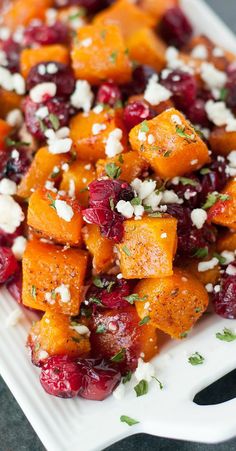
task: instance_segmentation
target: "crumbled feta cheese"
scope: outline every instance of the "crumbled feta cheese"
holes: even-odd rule
[[[48,352],[42,349],[40,349],[37,356],[39,360],[40,360],[42,361],[47,359],[49,355]]]
[[[93,41],[91,40],[93,39],[89,37],[81,41],[80,42],[80,46],[87,48],[87,47],[91,46],[91,45]]]
[[[119,128],[117,128],[110,132],[105,146],[105,152],[108,157],[113,157],[122,152],[123,148],[121,141],[123,134],[122,130]]]
[[[140,131],[142,130],[139,130],[137,139],[139,140],[137,141],[144,142],[148,139],[147,138],[146,132]]]
[[[29,94],[32,101],[36,103],[40,103],[44,101],[45,96],[53,97],[56,95],[57,87],[55,83],[51,82],[45,82],[38,84],[31,89]]]
[[[96,114],[100,114],[103,110],[103,106],[98,104],[99,105],[97,105],[93,108],[93,112]]]
[[[115,399],[120,400],[124,398],[125,392],[125,385],[122,381],[116,388],[113,392],[113,395]]]
[[[50,191],[57,192],[57,190],[54,185],[54,182],[53,182],[49,180],[48,179],[45,183],[45,188]]]
[[[162,203],[165,204],[175,203],[182,204],[183,202],[183,200],[179,198],[177,194],[172,190],[164,190],[162,193]]]
[[[88,165],[87,163],[84,167],[85,170],[90,170],[92,166],[90,163]]]
[[[226,132],[235,132],[236,130],[236,120],[235,118],[232,118],[228,119],[226,126]]]
[[[58,216],[67,222],[70,222],[74,214],[72,207],[65,202],[67,201],[65,201],[57,199],[55,201],[55,208]]]
[[[2,178],[4,179],[0,180],[0,194],[11,195],[12,195],[16,194],[17,188],[17,186],[15,182],[7,178]]]
[[[233,119],[233,116],[231,112],[226,106],[225,102],[221,101],[217,102],[215,102],[212,100],[208,100],[205,105],[205,109],[208,117],[210,121],[212,121],[215,125],[220,126],[226,125],[229,120]]]
[[[93,102],[94,96],[90,84],[85,80],[77,80],[75,90],[71,96],[71,105],[78,109],[82,109],[87,114],[90,110]]]
[[[208,293],[212,293],[213,291],[213,284],[211,283],[209,283],[205,285],[206,290]]]
[[[141,218],[144,213],[144,207],[141,205],[134,205],[134,214],[136,218],[137,220],[137,218]]]
[[[11,32],[10,28],[1,26],[0,29],[0,39],[4,41],[9,39],[10,38]]]
[[[212,52],[212,55],[215,57],[223,57],[225,53],[224,53],[223,49],[222,49],[219,47],[215,47]]]
[[[0,212],[3,212],[0,216],[0,229],[7,233],[14,233],[24,219],[24,214],[20,206],[11,196],[3,194],[0,194]]]
[[[120,274],[117,274],[117,279],[119,279],[119,280],[123,278],[123,277],[122,273],[118,273]]]
[[[198,159],[194,159],[190,161],[190,163],[192,166],[197,164],[198,163]]]
[[[171,116],[171,120],[174,124],[181,125],[182,125],[182,121],[180,117],[176,114],[174,114]]]
[[[167,238],[167,233],[164,232],[159,236],[163,239]]]
[[[94,123],[92,127],[92,133],[93,135],[97,135],[102,131],[106,129],[106,125],[105,124],[95,123]]]
[[[38,67],[38,71],[39,75],[43,75],[42,76],[46,74],[46,66],[44,64],[40,64]]]
[[[22,311],[18,308],[14,309],[9,315],[6,320],[6,326],[9,327],[13,327],[17,325],[18,323],[23,317]]]
[[[194,73],[194,72],[193,68],[183,62],[179,57],[179,52],[175,47],[171,47],[171,46],[167,48],[165,55],[166,60],[167,64],[167,70],[171,69],[174,70],[179,69],[182,71],[190,73]]]
[[[149,134],[148,137],[147,141],[149,142],[147,143],[151,145],[154,144],[155,140],[155,138],[153,134]]]
[[[194,226],[196,226],[197,229],[201,229],[202,228],[204,224],[207,219],[207,213],[204,209],[198,208],[191,210],[191,219]]]
[[[58,13],[56,9],[54,8],[48,8],[45,13],[45,16],[47,25],[51,26],[54,25],[57,19],[57,13]]]
[[[90,332],[89,328],[85,325],[81,324],[74,324],[69,327],[74,330],[79,334],[81,335],[85,335],[89,337],[91,333]]]
[[[151,381],[153,376],[155,376],[155,369],[153,365],[149,362],[144,362],[140,357],[138,360],[138,367],[137,367],[135,372],[134,375],[138,382],[144,379],[148,382],[150,382]]]
[[[70,301],[71,297],[70,293],[69,286],[64,284],[62,284],[55,289],[55,293],[60,295],[61,299],[62,302],[66,303]]]
[[[67,163],[63,163],[61,167],[63,171],[68,172],[69,168],[69,164]]]
[[[143,201],[143,204],[146,206],[152,207],[150,208],[154,211],[155,211],[159,205],[162,199],[162,194],[161,192],[157,193],[154,191],[146,197]]]
[[[14,89],[12,76],[10,72],[10,71],[5,68],[0,66],[0,86],[8,91],[12,91]]]
[[[10,126],[15,127],[19,127],[22,125],[23,121],[23,117],[22,113],[20,109],[13,109],[7,114],[6,119],[7,122]]]
[[[18,150],[14,149],[13,150],[11,153],[11,158],[15,159],[13,160],[18,160],[20,155]]]
[[[221,256],[225,259],[224,263],[221,264],[226,265],[227,265],[231,263],[235,260],[235,253],[232,251],[225,250],[221,252]]]
[[[69,182],[69,186],[68,193],[69,197],[74,198],[75,196],[75,181],[72,179],[70,179]]]
[[[198,271],[200,272],[204,272],[214,268],[214,267],[218,265],[218,259],[215,257],[214,256],[211,260],[200,262],[198,264]]]
[[[11,250],[12,248],[12,251],[17,260],[21,260],[26,247],[27,241],[25,237],[23,236],[19,236],[15,238]]]
[[[55,131],[51,129],[47,129],[45,132],[45,137],[49,140],[47,141],[48,145],[48,148],[49,152],[53,154],[57,154],[66,153],[70,151],[72,145],[72,141],[71,139],[67,137],[69,133],[69,128],[67,127],[63,127],[55,132]]]
[[[21,74],[17,73],[16,73],[12,75],[13,88],[17,94],[22,95],[24,95],[26,91],[25,82],[25,81]]]
[[[123,215],[124,217],[128,219],[132,217],[134,213],[134,208],[130,202],[128,201],[121,200],[117,203],[116,207],[117,211]]]
[[[48,303],[52,305],[55,304],[55,299],[52,298],[52,293],[50,292],[46,292],[44,296],[45,299]]]
[[[205,60],[208,58],[208,50],[206,46],[202,44],[199,44],[195,46],[192,51],[191,54],[192,57],[200,59]]]
[[[227,166],[226,167],[226,172],[231,176],[236,176],[236,150],[232,150],[234,151],[231,151],[227,157],[227,158],[229,162]]]
[[[215,293],[219,293],[221,289],[220,285],[218,284],[216,285],[215,285],[213,289]]]
[[[220,89],[223,88],[227,80],[227,76],[226,73],[219,70],[212,64],[207,62],[203,62],[201,66],[200,73],[202,79],[205,83],[208,88],[211,89],[216,88]]]
[[[47,64],[46,69],[47,73],[50,74],[54,74],[58,72],[58,68],[56,64],[52,62],[52,63]]]
[[[140,199],[142,200],[148,197],[156,188],[156,181],[152,180],[147,180],[143,181],[137,178],[131,182],[131,183],[132,188],[134,189]]]
[[[226,273],[231,276],[235,276],[236,274],[236,267],[230,264],[231,265],[228,265],[226,269]]]
[[[172,95],[171,91],[170,91],[160,84],[158,82],[158,78],[157,74],[153,74],[149,79],[147,86],[144,93],[144,99],[150,103],[152,105],[157,105],[162,102],[168,100]]]
[[[35,115],[39,118],[43,120],[44,119],[49,115],[49,111],[47,107],[46,106],[42,106],[44,107],[40,107],[36,112]]]

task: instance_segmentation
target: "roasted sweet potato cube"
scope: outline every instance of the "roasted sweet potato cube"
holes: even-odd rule
[[[141,64],[145,64],[150,66],[154,68],[159,73],[164,67],[166,63],[165,53],[166,49],[166,45],[164,43],[151,28],[145,27],[147,28],[141,28],[134,33],[130,37],[127,41],[127,46],[129,50],[129,55],[131,59]]]
[[[34,239],[33,241],[29,241],[23,257],[23,286],[22,297],[24,305],[33,308],[44,311],[51,309],[59,313],[74,316],[78,314],[83,292],[83,287],[86,270],[88,255],[86,251],[71,248],[67,249],[61,247],[53,244],[44,243],[39,240]]]
[[[124,221],[124,235],[122,243],[117,246],[120,254],[120,264],[121,272],[124,278],[129,279],[154,278],[158,277],[169,276],[173,274],[172,264],[176,248],[176,234],[177,220],[172,217],[164,217],[160,218],[156,217],[145,217],[137,221],[132,219]]]
[[[93,267],[96,273],[105,272],[110,269],[115,259],[114,249],[114,244],[111,240],[106,238],[102,236],[100,230],[98,226],[94,224],[87,224],[82,231],[84,240],[88,251],[92,254],[93,258]]]
[[[158,20],[160,20],[166,11],[168,9],[174,7],[178,5],[178,0],[140,0],[139,5],[140,7],[149,13]]]
[[[106,79],[110,79],[120,84],[130,81],[131,77],[131,63],[127,54],[125,44],[119,28],[114,25],[105,26],[93,25],[87,25],[78,29],[77,34],[78,39],[74,41],[74,43],[71,55],[72,59],[72,65],[77,79],[84,79],[93,84],[99,84]],[[88,41],[90,45],[86,45]]]
[[[148,161],[155,172],[160,176],[164,178],[168,178],[185,174],[193,171],[199,168],[209,161],[208,149],[195,130],[180,112],[174,109],[170,109],[165,111],[153,119],[140,124],[134,127],[131,131],[129,136],[132,149],[138,151],[143,158]],[[148,144],[151,140],[152,144]]]
[[[229,182],[223,191],[221,196],[219,200],[211,207],[208,213],[208,218],[211,222],[236,230],[236,180],[234,179]]]
[[[118,171],[119,175],[117,178],[127,181],[129,183],[133,180],[138,177],[148,169],[148,165],[146,161],[142,159],[142,157],[136,152],[130,151],[112,158],[102,159],[98,160],[96,166],[97,174],[98,178],[109,174],[111,170]]]
[[[68,171],[63,172],[62,181],[60,187],[60,189],[65,191],[70,194],[73,198],[75,196],[76,198],[82,206],[88,206],[88,196],[89,198],[88,190],[88,186],[96,177],[96,173],[94,167],[91,163],[79,161],[76,161],[70,166]]]
[[[11,111],[14,109],[16,109],[20,108],[21,103],[22,99],[22,96],[18,95],[16,92],[12,91],[8,91],[4,89],[0,88],[0,97],[1,109],[0,114],[1,118],[5,119],[6,115]]]
[[[147,296],[147,302],[136,301],[136,306],[140,319],[146,317],[150,318],[150,324],[168,334],[173,338],[183,338],[207,308],[208,304],[208,295],[204,287],[201,282],[188,272],[180,269],[175,269],[173,276],[155,279],[149,279],[140,281],[135,288],[135,292],[141,297]]]
[[[203,46],[206,50],[206,57],[201,58],[213,64],[218,70],[225,71],[229,63],[235,60],[235,55],[228,51],[224,49],[217,46],[218,56],[215,52],[216,46],[207,36],[203,35],[194,36],[183,50],[197,56],[198,54],[198,46]]]
[[[231,251],[235,251],[236,249],[236,232],[232,232],[228,231],[218,238],[217,243],[217,251],[220,252],[225,251],[223,250]]]
[[[236,132],[227,132],[224,127],[215,127],[212,131],[209,138],[210,147],[214,153],[219,154],[225,156],[227,156],[231,151],[236,149]]]
[[[13,30],[14,30],[21,25],[26,26],[34,19],[40,20],[44,20],[46,10],[53,4],[53,0],[17,0],[8,3],[8,7],[2,16],[3,21],[4,25]]]
[[[57,355],[67,355],[71,357],[86,357],[90,350],[90,343],[87,335],[82,335],[78,332],[80,329],[80,325],[73,321],[70,317],[52,310],[47,310],[41,320],[34,323],[30,331],[27,341],[27,345],[30,349],[33,363],[37,365],[40,364],[50,356]]]
[[[45,237],[62,244],[69,245],[73,245],[77,246],[81,244],[82,238],[81,232],[82,224],[82,217],[81,208],[78,202],[66,196],[60,196],[52,191],[47,190],[43,188],[35,191],[31,196],[29,202],[27,221],[28,225],[41,237]]]
[[[6,140],[12,129],[12,127],[5,121],[1,119],[0,120],[0,149],[2,149],[6,148]]]
[[[44,62],[52,61],[60,63],[69,64],[69,52],[67,48],[61,45],[49,45],[28,49],[24,49],[21,53],[20,58],[20,62],[21,72],[24,78],[26,78],[31,68],[39,63]]]
[[[211,255],[207,255],[206,257],[200,259],[196,259],[192,258],[184,260],[183,265],[181,264],[182,268],[188,271],[192,274],[198,279],[199,279],[204,286],[208,284],[212,284],[215,285],[219,279],[220,277],[220,265],[218,264],[211,269],[209,269],[205,271],[200,271],[198,270],[198,266],[199,262],[208,261],[212,259],[214,255],[211,252]]]
[[[106,158],[105,149],[105,145],[110,133],[117,128],[122,130],[122,136],[121,143],[124,149],[127,147],[127,135],[122,118],[121,111],[112,109],[108,110],[104,110],[98,114],[93,111],[87,114],[80,113],[73,117],[70,123],[70,135],[80,160],[96,162],[100,158]]]
[[[26,175],[22,178],[21,182],[18,187],[17,195],[23,198],[28,198],[36,188],[43,188],[47,180],[51,181],[55,181],[60,176],[61,172],[61,167],[63,164],[68,162],[69,158],[67,154],[52,154],[48,151],[47,147],[43,147],[38,150],[36,154]]]
[[[118,0],[111,6],[95,16],[94,23],[103,26],[105,26],[113,24],[117,25],[125,38],[127,38],[142,27],[154,27],[157,21],[149,14],[143,11],[137,6],[127,0]]]

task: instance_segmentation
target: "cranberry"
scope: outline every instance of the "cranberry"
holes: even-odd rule
[[[68,28],[64,23],[60,22],[56,22],[53,26],[49,26],[44,24],[35,24],[29,25],[26,29],[24,33],[24,46],[30,46],[33,44],[46,45],[50,45],[60,43],[66,43],[69,37]]]
[[[29,156],[28,158],[26,149],[23,148],[18,150],[19,154],[19,155],[18,159],[14,158],[10,155],[7,161],[4,172],[4,176],[16,182],[17,183],[19,183],[22,178],[23,175],[25,174],[29,167],[31,162],[30,161]]]
[[[150,119],[155,116],[147,103],[142,101],[138,101],[130,103],[125,107],[124,112],[124,116],[123,116],[126,127],[129,131],[131,129],[142,121]]]
[[[199,203],[199,193],[201,193],[201,184],[199,179],[195,175],[191,174],[184,177],[180,178],[179,183],[175,184],[171,182],[167,185],[167,187],[173,190],[178,196],[179,197],[183,199],[186,205],[192,209],[197,207]]]
[[[71,398],[78,395],[84,398],[92,400],[102,400],[109,396],[120,381],[121,377],[119,371],[113,368],[102,360],[82,359],[77,360],[70,358],[67,356],[55,356],[48,358],[47,362],[43,365],[41,374],[40,381],[45,391],[50,394],[58,397],[67,398]]]
[[[6,282],[9,278],[11,276],[15,273],[18,267],[18,264],[16,259],[13,253],[10,248],[4,247],[0,247],[0,282],[1,284]]]
[[[19,270],[11,277],[7,283],[7,288],[9,292],[12,296],[19,304],[22,303],[22,272],[23,271]]]
[[[133,71],[132,78],[132,82],[126,84],[121,87],[124,98],[126,99],[132,95],[141,94],[143,93],[146,87],[148,81],[151,76],[157,72],[154,69],[149,66],[145,65],[141,65],[136,67]]]
[[[100,229],[103,236],[109,239],[111,239],[118,243],[122,240],[123,235],[124,231],[123,226],[123,217],[119,214],[107,208],[100,208],[94,207],[96,208],[88,208],[83,211],[83,216],[85,220],[89,223],[95,224],[100,226]]]
[[[99,279],[94,279],[93,283],[90,287],[86,294],[86,298],[89,302],[93,303],[93,299],[98,299],[102,303],[102,307],[113,309],[113,308],[117,309],[129,306],[128,301],[124,298],[131,294],[131,289],[132,287],[130,282],[124,279],[119,280],[114,276],[105,275],[107,276],[100,276]],[[93,304],[96,308],[101,306],[98,304]]]
[[[56,84],[57,88],[57,95],[62,97],[68,96],[73,92],[75,85],[75,80],[74,75],[72,70],[69,66],[65,64],[51,61],[53,62],[44,62],[36,65],[31,68],[27,77],[26,84],[27,90],[31,90],[34,86],[43,82],[52,82]],[[47,67],[51,68],[49,66],[53,64],[56,69],[56,73],[51,73],[47,72]],[[46,73],[42,75],[40,72],[40,66],[42,69],[43,65],[46,69]]]
[[[9,69],[11,73],[18,72],[19,72],[19,64],[21,48],[20,44],[15,42],[12,38],[10,38],[6,40],[1,42],[1,50],[6,53],[7,63],[7,69]]]
[[[121,92],[119,88],[115,83],[111,82],[105,82],[99,87],[97,95],[97,101],[98,103],[107,104],[112,107],[119,101],[121,101],[122,95],[121,97]]]
[[[201,203],[204,203],[206,199],[208,194],[215,191],[221,191],[225,185],[227,181],[226,166],[226,162],[224,158],[225,157],[220,156],[209,165],[209,173],[202,175],[201,180],[201,184],[202,188],[201,190],[200,199]]]
[[[93,208],[96,207],[101,207],[110,208],[111,200],[114,202],[114,206],[119,200],[124,200],[129,201],[134,197],[134,193],[131,187],[128,183],[121,180],[96,180],[89,184],[89,206]]]
[[[0,248],[1,246],[6,247],[11,247],[13,244],[15,238],[23,234],[23,227],[21,226],[19,226],[15,232],[11,234],[4,232],[1,228],[0,231]]]
[[[185,110],[191,107],[192,103],[195,101],[197,92],[197,85],[196,80],[194,76],[188,73],[184,72],[180,70],[175,70],[168,75],[165,79],[162,79],[161,83],[169,90],[173,93],[172,100],[174,101],[175,105],[178,109],[182,109]]]
[[[193,100],[192,104],[187,108],[186,113],[189,120],[194,124],[195,124],[199,125],[203,127],[208,127],[209,125],[209,121],[206,113],[204,100],[200,98],[196,98],[198,99]]]
[[[5,170],[9,156],[8,151],[1,149],[0,150],[0,181],[5,175]]]
[[[187,44],[191,37],[193,32],[192,26],[183,12],[179,7],[175,7],[167,10],[162,18],[159,26],[159,30],[162,37],[168,45],[171,45],[180,48],[186,44]]]
[[[38,104],[33,102],[28,95],[24,101],[23,106],[23,110],[24,112],[26,125],[28,130],[33,136],[39,140],[44,140],[44,128],[51,128],[55,129],[54,121],[54,120],[50,118],[50,115],[56,116],[58,124],[56,129],[64,126],[68,125],[70,114],[70,107],[69,103],[62,99],[54,97],[47,100],[43,103]],[[36,115],[36,111],[43,106],[48,107],[49,115],[43,121],[39,119]]]
[[[225,101],[228,107],[233,109],[236,108],[236,66],[231,65],[231,70],[229,67],[228,70],[228,80],[225,86],[226,90],[226,94]]]
[[[110,0],[55,0],[55,5],[59,7],[74,6],[83,7],[87,9],[89,13],[93,13],[105,8],[114,2]]]
[[[226,270],[222,276],[221,275],[221,280],[220,285],[221,285],[219,293],[213,292],[213,302],[216,313],[221,316],[227,318],[232,319],[236,319],[236,276],[228,274],[227,275]],[[230,265],[236,269],[236,260]]]

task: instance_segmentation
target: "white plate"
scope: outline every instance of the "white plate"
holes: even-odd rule
[[[14,328],[6,328],[6,320],[10,313],[16,308],[16,304],[4,288],[0,293],[0,371],[2,376],[48,451],[90,451],[101,450],[110,444],[129,435],[140,432],[179,439],[207,442],[215,442],[228,439],[236,433],[236,399],[218,405],[208,406],[198,406],[191,401],[197,392],[236,367],[236,342],[229,343],[218,341],[214,335],[225,327],[236,328],[236,321],[225,320],[213,315],[205,315],[187,339],[181,342],[170,342],[154,360],[157,371],[157,377],[164,383],[164,390],[160,390],[158,384],[153,380],[149,393],[145,396],[136,399],[134,391],[130,390],[122,401],[117,401],[112,397],[102,402],[87,401],[82,399],[64,400],[51,397],[45,394],[38,380],[39,370],[32,365],[25,349],[25,342],[33,315],[25,311],[23,320]],[[230,31],[201,0],[181,0],[182,5],[198,32],[203,32],[217,42],[236,53],[236,40]],[[204,365],[192,366],[188,362],[188,356],[197,351],[205,357]],[[131,427],[119,421],[120,415],[127,415],[140,421],[138,425]]]

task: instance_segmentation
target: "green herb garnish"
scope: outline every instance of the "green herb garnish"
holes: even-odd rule
[[[140,131],[143,132],[147,133],[149,131],[149,127],[147,122],[146,120],[144,121],[140,124]]]
[[[114,163],[109,163],[105,165],[105,169],[106,173],[109,177],[113,179],[117,179],[120,176],[121,172],[121,168]]]
[[[126,245],[122,247],[123,252],[128,256],[131,256],[131,253],[128,247]]]
[[[36,299],[37,290],[35,286],[33,284],[31,287],[31,294],[34,299]]]
[[[223,332],[220,332],[216,333],[216,338],[222,341],[231,342],[235,340],[236,340],[236,334],[231,330],[227,328],[225,328],[224,327]]]
[[[100,323],[97,327],[96,332],[97,334],[101,334],[105,332],[106,330],[106,329],[105,325],[101,324]]]
[[[200,170],[200,174],[202,175],[205,175],[211,172],[209,168],[203,168]]]
[[[136,391],[136,396],[139,397],[144,395],[148,393],[148,382],[144,379],[143,379],[134,387],[135,393]]]
[[[7,137],[5,141],[5,142],[8,147],[12,147],[12,146],[16,147],[23,146],[28,146],[31,144],[28,142],[20,141],[16,141],[8,137]]]
[[[164,387],[161,381],[154,376],[151,376],[153,379],[157,381],[161,390],[164,388]]]
[[[126,352],[125,348],[122,348],[119,352],[112,357],[111,358],[110,360],[113,362],[120,362],[124,360]]]
[[[220,264],[220,265],[224,265],[226,262],[227,261],[226,258],[215,252],[214,254],[213,252],[213,257],[217,258]]]
[[[207,256],[208,254],[208,248],[206,247],[202,248],[198,248],[193,255],[195,257],[199,258],[203,258]]]
[[[55,198],[54,200],[53,198],[48,192],[47,197],[49,199],[51,203],[50,202],[49,206],[56,210],[55,202]]]
[[[150,320],[150,316],[146,316],[140,321],[139,322],[140,327],[141,326],[147,324]]]
[[[141,199],[138,197],[133,198],[130,202],[131,204],[131,205],[135,206],[136,205],[141,205]]]
[[[128,296],[124,297],[124,299],[130,303],[131,304],[132,304],[136,301],[145,301],[147,298],[147,296],[145,296],[141,298],[139,296],[137,293],[134,293]]]
[[[58,130],[60,125],[60,123],[58,117],[54,114],[50,113],[48,117],[51,123],[54,130]]]
[[[132,372],[130,371],[128,371],[124,377],[122,379],[122,383],[124,384],[130,381],[132,376]]]
[[[188,361],[190,364],[194,366],[197,365],[203,364],[203,363],[205,359],[204,357],[197,352],[195,352],[195,353],[191,355],[188,359]]]
[[[124,415],[123,414],[120,418],[120,421],[125,423],[130,426],[131,426],[135,425],[139,423],[140,422],[128,416]]]
[[[195,136],[194,134],[188,135],[185,131],[185,127],[176,126],[176,133],[181,137],[187,140],[188,141],[193,141],[195,140]]]
[[[117,51],[113,51],[110,55],[110,56],[109,58],[112,63],[115,64],[117,59],[118,53]]]
[[[196,186],[198,185],[198,182],[192,179],[185,177],[180,177],[179,179],[181,183],[181,184],[185,185]]]
[[[204,209],[208,209],[212,206],[218,201],[220,200],[225,201],[229,199],[229,195],[225,194],[213,193],[209,193],[206,201],[202,207]]]

